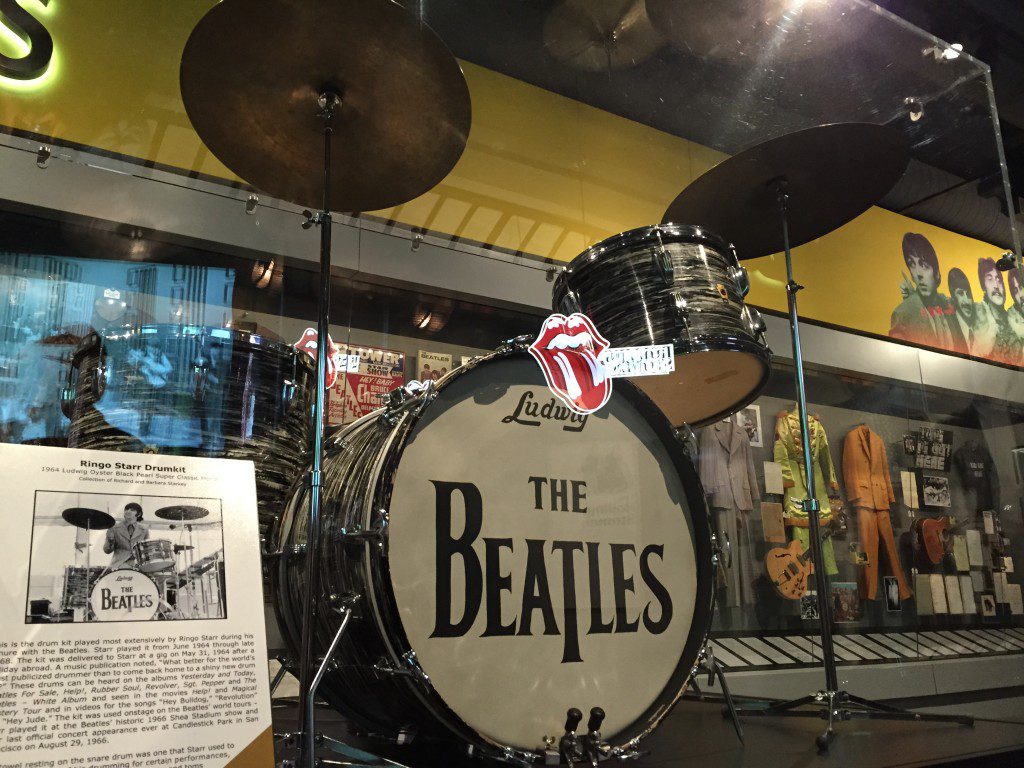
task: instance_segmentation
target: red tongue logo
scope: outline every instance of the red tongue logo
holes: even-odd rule
[[[611,345],[597,330],[589,318],[579,312],[567,317],[561,314],[553,314],[544,321],[540,333],[528,350],[543,370],[548,387],[566,405],[575,412],[583,414],[591,413],[603,407],[611,395],[612,383],[599,356]]]
[[[337,378],[337,359],[339,351],[329,334],[328,339],[325,379],[324,385],[327,390],[333,387]],[[295,349],[306,352],[315,362],[317,355],[317,331],[312,328],[306,328],[301,338],[293,345]]]

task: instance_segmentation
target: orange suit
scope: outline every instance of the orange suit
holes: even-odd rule
[[[860,542],[867,559],[863,572],[862,588],[866,599],[876,599],[878,579],[878,545],[880,539],[886,552],[888,572],[896,577],[901,600],[913,596],[901,567],[894,539],[889,510],[890,504],[895,501],[884,444],[879,436],[866,426],[862,425],[851,430],[844,440],[842,464],[847,496],[850,506],[857,510]]]

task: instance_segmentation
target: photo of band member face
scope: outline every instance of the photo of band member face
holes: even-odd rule
[[[923,234],[905,233],[902,243],[903,258],[906,267],[900,287],[902,301],[891,313],[889,336],[918,344],[1014,365],[1024,365],[1024,289],[1019,269],[1010,269],[1004,276],[992,258],[979,258],[977,268],[977,285],[973,287],[967,274],[958,267],[951,268],[946,277],[947,296],[942,291],[942,273],[935,248]]]
[[[207,619],[226,618],[222,501],[214,499],[45,491],[36,491],[26,605],[26,623],[52,623]]]

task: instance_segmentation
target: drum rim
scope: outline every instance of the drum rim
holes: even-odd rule
[[[665,223],[667,224],[648,225],[627,230],[608,237],[592,245],[565,264],[558,277],[565,280],[575,270],[594,261],[600,256],[621,250],[630,244],[641,244],[650,239],[654,238],[657,233],[663,233],[674,243],[693,243],[713,246],[724,255],[728,256],[732,248],[731,244],[718,234],[700,225]]]
[[[661,411],[637,386],[624,379],[616,388],[651,428],[679,476],[690,514],[682,517],[690,526],[697,572],[697,589],[690,629],[675,668],[662,690],[657,693],[649,707],[634,720],[615,734],[617,748],[635,744],[651,733],[671,710],[673,704],[686,689],[698,666],[700,652],[705,647],[713,619],[714,571],[710,514],[696,470],[674,428]],[[391,646],[415,657],[415,650],[405,632],[391,583],[389,562],[379,548],[367,548],[363,558],[368,584],[373,584],[373,593],[366,596],[375,603],[372,612],[378,623],[378,630]],[[380,465],[381,469],[363,512],[364,525],[368,525],[374,510],[390,510],[390,490],[412,431],[433,400],[424,401],[429,392],[411,401],[420,404],[393,434],[391,446]],[[410,681],[408,687],[429,713],[465,742],[506,752],[521,753],[520,749],[491,740],[470,726],[452,709],[429,681]],[[517,345],[497,351],[454,369],[437,382],[435,392],[482,364],[528,355],[524,347]]]

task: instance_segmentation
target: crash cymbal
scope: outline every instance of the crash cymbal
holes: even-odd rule
[[[448,174],[464,150],[470,126],[471,109],[469,93],[461,68],[444,43],[425,25],[392,0],[347,0],[343,2],[310,2],[306,0],[222,0],[201,19],[185,45],[180,72],[180,85],[185,108],[195,129],[210,151],[238,176],[269,195],[318,210],[322,204],[324,165],[323,123],[317,97],[328,90],[342,99],[333,119],[330,203],[334,211],[370,211],[401,204],[430,190]]]
[[[653,28],[648,18],[643,0],[566,0],[552,9],[545,20],[543,29],[544,47],[557,59],[584,71],[602,71],[636,66],[646,60],[664,45],[664,40]]]
[[[185,505],[176,505],[158,509],[155,513],[156,517],[167,520],[186,521],[194,520],[204,518],[210,514],[208,510],[202,507]]]
[[[886,195],[901,177],[909,161],[909,149],[904,136],[891,127],[865,123],[840,123],[813,127],[763,142],[721,162],[685,188],[667,209],[662,222],[697,224],[732,242],[742,260],[780,252],[784,246],[777,194],[773,190],[773,181],[784,180],[788,199],[788,226],[792,248],[822,236],[853,220]]]
[[[103,511],[90,508],[75,507],[66,509],[62,513],[62,518],[71,525],[79,528],[95,530],[111,529],[115,524],[114,517]]]

